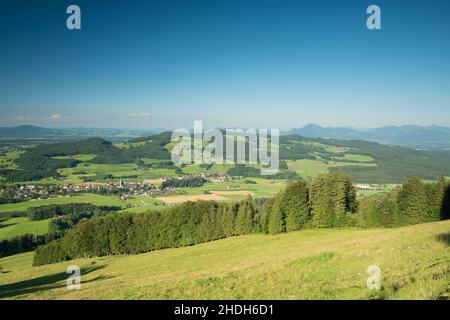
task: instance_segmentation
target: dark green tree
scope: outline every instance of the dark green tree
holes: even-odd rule
[[[448,182],[447,184],[444,188],[444,194],[441,207],[440,214],[440,218],[441,220],[450,219],[450,185]]]
[[[426,188],[423,182],[417,177],[409,178],[404,184],[398,196],[398,202],[399,208],[400,220],[402,224],[413,224],[425,222],[429,219],[429,214],[428,216],[429,209],[426,192]]]
[[[255,212],[252,198],[248,197],[247,199],[240,202],[239,207],[237,214],[236,221],[236,233],[240,235],[249,234],[253,231],[254,225],[254,220]]]
[[[273,201],[272,209],[269,216],[268,225],[268,230],[269,234],[276,234],[286,232],[286,223],[285,218],[282,211],[280,207],[280,201],[281,196],[277,195]]]
[[[345,226],[350,220],[348,215],[357,212],[358,205],[356,197],[356,190],[353,185],[353,181],[349,175],[341,172],[336,172],[330,174],[320,175],[312,182],[310,190],[310,203],[312,214],[312,221],[314,226],[319,227]]]
[[[309,203],[308,186],[306,182],[301,180],[290,182],[285,189],[281,194],[280,201],[280,209],[285,217],[286,227],[286,232],[299,230],[305,227],[308,222],[310,218]]]

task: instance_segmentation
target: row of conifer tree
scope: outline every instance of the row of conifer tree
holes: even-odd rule
[[[292,181],[272,199],[254,199],[250,197],[237,203],[221,203],[210,201],[189,202],[163,210],[143,213],[118,213],[95,217],[79,222],[61,238],[39,247],[34,255],[34,265],[47,264],[75,258],[122,254],[135,254],[159,249],[185,246],[233,236],[260,233],[274,234],[312,228],[355,227],[390,227],[448,219],[450,212],[450,186],[443,178],[434,183],[425,183],[414,177],[405,182],[402,189],[398,192],[387,193],[359,199],[351,177],[345,173],[338,172],[319,176],[311,182],[300,180]]]

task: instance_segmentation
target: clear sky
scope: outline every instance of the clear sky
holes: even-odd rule
[[[203,120],[206,126],[288,128],[313,123],[328,126],[374,127],[391,124],[450,125],[450,1],[433,1],[391,0],[387,1],[313,0],[163,0],[159,1],[1,0],[0,5],[0,126],[27,124],[56,127],[76,127],[165,128],[192,127],[194,120]],[[82,30],[71,31],[66,28],[66,7],[74,3],[81,7]],[[366,9],[372,3],[381,7],[382,30],[366,29]]]

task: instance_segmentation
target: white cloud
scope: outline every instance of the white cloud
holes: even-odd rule
[[[19,121],[27,121],[31,120],[31,117],[22,115],[18,115],[14,117],[14,120]]]
[[[63,119],[63,117],[59,114],[54,114],[50,116],[49,119],[49,120],[54,121],[58,121]]]
[[[140,112],[138,113],[131,113],[127,114],[127,117],[136,118],[146,118],[150,117],[150,113],[146,112]]]

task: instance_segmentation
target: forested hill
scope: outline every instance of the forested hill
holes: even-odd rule
[[[450,150],[450,128],[438,126],[423,126],[413,125],[391,126],[385,126],[380,128],[360,129],[345,127],[322,127],[314,124],[310,124],[300,128],[291,129],[288,134],[297,134],[311,138],[323,138],[372,141],[390,145],[400,145],[422,150],[441,150],[445,149]]]
[[[99,137],[111,141],[125,141],[129,139],[136,138],[147,135],[155,134],[165,131],[162,129],[151,129],[147,130],[129,129],[99,128],[85,128],[81,127],[77,128],[47,128],[30,125],[22,125],[14,127],[0,127],[0,137],[4,142],[5,140],[14,141],[16,144],[21,142],[25,144],[36,143],[45,143],[53,141],[73,141],[85,139],[92,137]]]
[[[413,176],[417,176],[424,179],[435,179],[441,175],[450,176],[450,151],[420,151],[404,147],[383,145],[378,143],[365,141],[312,138],[307,138],[297,135],[280,136],[280,167],[287,177],[296,177],[286,171],[300,171],[295,168],[299,161],[309,161],[316,165],[325,167],[331,172],[339,170],[349,172],[357,182],[383,183],[388,182],[401,182]],[[9,182],[37,180],[47,177],[59,177],[57,169],[77,166],[80,161],[71,156],[83,154],[95,155],[88,163],[103,164],[112,164],[135,163],[144,158],[170,160],[171,132],[164,132],[159,134],[143,138],[133,139],[119,145],[112,143],[100,138],[92,138],[75,142],[64,142],[53,144],[43,144],[27,149],[14,161],[18,169],[4,169],[0,173]],[[252,172],[256,169],[249,166],[241,166],[238,171],[244,176],[246,171]]]
[[[450,151],[420,151],[405,147],[384,145],[374,142],[355,140],[339,140],[335,139],[307,138],[296,135],[289,135],[280,137],[280,159],[308,159],[324,161],[324,162],[335,161],[343,162],[348,161],[356,164],[357,160],[351,160],[350,155],[366,156],[373,159],[372,161],[368,160],[364,160],[364,164],[373,164],[373,166],[365,166],[353,165],[330,168],[330,171],[344,171],[350,173],[356,181],[373,183],[382,182],[399,182],[407,179],[413,176],[417,176],[424,179],[435,179],[440,176],[450,176]]]
[[[48,177],[59,177],[58,169],[77,166],[80,161],[69,157],[81,154],[92,154],[97,156],[88,162],[90,163],[105,164],[109,164],[132,163],[142,158],[165,159],[170,159],[170,153],[163,147],[170,142],[170,133],[163,133],[154,136],[149,140],[144,143],[126,148],[120,148],[107,141],[100,138],[92,138],[75,142],[65,142],[53,144],[42,144],[28,149],[16,159],[14,161],[19,168],[15,170],[4,170],[0,172],[9,182],[33,180],[37,180]]]

